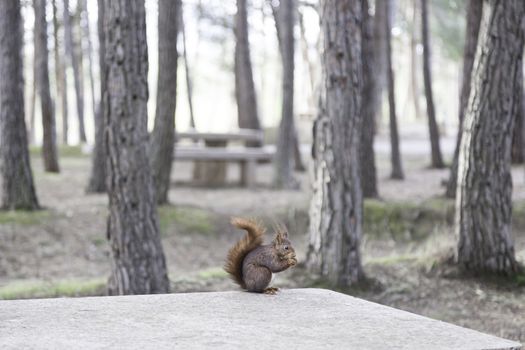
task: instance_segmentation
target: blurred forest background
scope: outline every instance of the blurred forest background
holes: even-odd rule
[[[484,0],[325,0],[130,0],[0,0],[0,128],[0,150],[3,157],[0,222],[0,299],[229,290],[235,287],[222,268],[226,253],[242,234],[229,226],[231,216],[261,217],[270,227],[274,221],[286,223],[299,256],[300,266],[277,276],[278,287],[316,287],[336,289],[363,298],[507,338],[525,341],[525,273],[525,206],[523,81],[522,60],[524,29],[515,24],[525,11],[519,0],[500,1]],[[239,161],[210,161],[192,157],[217,146],[198,133],[232,136],[234,148],[225,147],[228,156],[259,156],[254,170]],[[509,35],[491,36],[491,18],[504,18]],[[338,54],[328,43],[346,35],[349,39]],[[499,61],[503,68],[493,75],[487,69]],[[496,112],[475,107],[487,100]],[[467,132],[460,126],[468,119]],[[256,183],[245,182],[250,175]]]

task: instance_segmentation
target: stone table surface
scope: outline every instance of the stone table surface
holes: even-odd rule
[[[220,292],[135,296],[45,299],[6,301],[0,301],[0,349],[172,349],[176,348],[281,349],[521,349],[520,344],[500,338],[327,290],[315,289],[282,290],[276,295],[265,295],[242,292]]]

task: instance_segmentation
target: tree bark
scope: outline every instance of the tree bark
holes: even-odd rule
[[[294,63],[295,43],[294,35],[295,19],[295,4],[294,0],[288,0],[283,2],[277,7],[272,7],[278,35],[278,39],[282,61],[282,105],[280,126],[278,131],[277,148],[276,156],[274,160],[274,186],[278,188],[283,188],[294,189],[298,187],[298,183],[293,174],[294,157],[295,155],[296,133],[294,123],[294,71],[295,67]]]
[[[463,72],[459,103],[459,124],[456,145],[450,170],[449,181],[448,179],[445,196],[449,198],[454,198],[456,194],[458,169],[458,161],[461,142],[463,121],[467,108],[471,86],[472,70],[477,47],[479,30],[482,13],[483,2],[479,0],[469,0],[467,8],[467,19],[463,63]]]
[[[373,146],[374,142],[375,117],[378,112],[378,105],[375,101],[376,84],[375,71],[377,65],[375,54],[375,44],[373,34],[373,19],[369,14],[369,5],[368,0],[361,0],[362,12],[362,57],[363,83],[362,110],[361,114],[363,119],[361,137],[361,152],[360,156],[361,162],[361,180],[363,195],[366,198],[373,198],[378,197],[377,180],[375,161],[375,155]]]
[[[283,51],[283,29],[281,29],[284,25],[283,21],[283,17],[280,10],[281,7],[279,3],[277,6],[269,0],[270,7],[271,6],[274,19],[278,42],[279,50],[282,60],[284,60]],[[293,161],[295,170],[303,173],[306,169],[304,163],[302,159],[300,148],[300,143],[297,130],[294,124],[293,129]],[[303,56],[310,67],[310,62],[307,54],[303,51]],[[284,105],[289,105],[289,101],[285,101],[283,92],[283,108],[285,108]],[[292,181],[291,187],[297,187]],[[301,27],[301,32],[303,36],[304,28]],[[301,19],[301,15],[299,11],[296,12]],[[283,78],[285,80],[285,75],[283,70]],[[313,83],[312,78],[310,80],[312,85]],[[298,6],[295,6],[296,11]],[[285,64],[283,62],[283,69]]]
[[[33,178],[30,163],[24,109],[24,87],[22,49],[23,42],[21,10],[20,0],[0,1],[0,77],[0,136],[0,172],[2,187],[2,199],[1,208],[9,210],[16,209],[22,209],[31,210],[38,209],[39,206],[33,182]]]
[[[374,68],[375,75],[374,76],[375,82],[374,101],[373,103],[378,106],[374,126],[377,126],[381,120],[382,116],[383,92],[387,89],[387,62],[386,43],[387,33],[385,32],[386,18],[386,12],[385,0],[375,0],[375,11],[373,27],[374,46],[374,50],[376,65]],[[374,134],[378,131],[374,128]]]
[[[391,178],[400,180],[404,179],[404,174],[402,165],[397,124],[395,101],[395,87],[394,74],[392,66],[391,34],[391,0],[386,0],[380,3],[384,6],[384,26],[386,46],[386,66],[388,89],[389,110],[391,153],[391,163],[392,167]]]
[[[194,114],[193,103],[193,90],[192,77],[191,79],[189,64],[188,59],[186,38],[185,25],[184,19],[183,8],[182,3],[180,6],[180,30],[182,35],[183,43],[183,53],[185,72],[186,87],[187,91],[188,105],[190,113],[190,127],[194,129],[196,128],[195,118]]]
[[[36,56],[36,52],[34,52],[33,60],[32,73],[32,79],[31,83],[32,83],[30,95],[29,100],[29,109],[28,113],[29,127],[29,144],[36,144],[36,132],[35,128],[36,128],[35,112],[37,92],[36,86],[37,86],[36,80],[37,76],[37,69],[36,62],[37,58]]]
[[[56,98],[61,100],[62,133],[62,143],[66,145],[68,144],[68,99],[65,70],[64,63],[61,58],[60,45],[58,32],[59,28],[58,13],[56,4],[56,0],[52,0],[53,16],[53,32],[55,45],[54,50],[56,85]]]
[[[86,143],[86,138],[84,120],[84,100],[81,78],[82,80],[81,73],[78,57],[75,53],[73,40],[71,18],[69,8],[69,0],[64,0],[64,30],[66,51],[66,55],[73,69],[75,91],[79,129],[79,139],[81,143]]]
[[[478,273],[512,274],[519,269],[514,253],[514,243],[511,231],[512,195],[512,179],[510,171],[511,159],[511,138],[514,126],[514,117],[519,106],[519,86],[521,78],[520,72],[525,35],[522,25],[525,14],[525,3],[521,0],[493,1],[488,0],[483,2],[483,15],[480,26],[479,41],[473,70],[471,92],[465,117],[459,158],[457,199],[456,206],[457,233],[459,237],[457,256],[460,266],[467,270]]]
[[[177,63],[178,59],[177,42],[181,4],[179,0],[159,0],[158,28],[159,52],[159,64],[155,123],[151,141],[151,164],[154,182],[156,187],[157,201],[160,205],[168,202],[168,195],[173,159],[173,150],[175,142],[175,119],[177,84]]]
[[[35,63],[37,66],[37,88],[39,93],[42,113],[43,133],[43,142],[42,153],[45,171],[50,172],[59,172],[56,143],[56,137],[55,120],[53,104],[50,93],[48,61],[47,33],[46,10],[46,0],[34,0],[35,18],[35,50],[37,59]]]
[[[247,0],[237,0],[237,12],[235,18],[235,35],[236,39],[234,68],[235,74],[235,87],[238,112],[238,123],[240,128],[261,129],[258,113],[257,102],[252,69],[248,33],[247,8]],[[249,142],[248,146],[260,146],[261,142]]]
[[[169,284],[165,260],[160,238],[153,183],[147,153],[147,111],[148,89],[147,80],[148,62],[144,0],[112,0],[105,2],[105,14],[104,18],[106,57],[106,69],[107,89],[105,95],[105,126],[108,131],[106,144],[107,162],[107,183],[109,198],[109,216],[107,234],[111,246],[112,264],[112,274],[108,284],[109,294],[137,294],[166,293],[169,289]]]
[[[97,107],[95,95],[94,81],[93,66],[93,58],[92,60],[93,50],[91,38],[89,20],[89,15],[87,7],[87,0],[81,0],[77,3],[80,8],[80,25],[82,34],[79,42],[81,55],[86,54],[88,61],[88,66],[89,86],[90,90],[93,114],[95,114],[97,110]],[[83,47],[82,43],[85,39],[87,52],[83,53]]]
[[[307,264],[312,271],[334,284],[344,287],[358,282],[364,278],[360,255],[360,242],[362,231],[362,197],[360,177],[361,92],[362,88],[361,55],[361,2],[356,0],[323,0],[320,5],[322,48],[322,67],[323,75],[319,113],[314,125],[314,140],[313,147],[314,169],[313,194],[310,211],[310,241],[307,258]]]
[[[414,105],[414,111],[416,119],[420,119],[421,115],[421,110],[419,98],[420,94],[419,83],[417,72],[419,71],[418,65],[419,61],[417,55],[417,51],[418,39],[417,34],[418,32],[416,28],[418,24],[417,18],[418,10],[418,6],[419,0],[413,0],[412,28],[411,35],[410,54],[410,58],[411,64],[409,68],[410,72],[411,89]]]
[[[512,139],[511,158],[512,163],[521,164],[525,162],[525,107],[523,99],[523,67],[520,66],[520,72],[518,73],[522,78],[518,87],[519,91],[519,97],[518,106],[515,116],[515,126]]]
[[[439,130],[436,119],[432,88],[431,69],[430,46],[428,16],[428,7],[427,0],[421,0],[422,28],[423,58],[423,73],[425,94],[427,105],[427,113],[429,129],[429,133],[431,146],[431,168],[442,168],[445,166],[443,160],[440,147],[439,134]]]
[[[106,91],[107,73],[105,63],[105,36],[104,27],[105,5],[105,0],[98,0],[98,27],[99,49],[100,90],[100,99],[98,107],[95,113],[95,140],[92,158],[92,163],[90,179],[87,187],[86,192],[91,193],[101,193],[106,192],[107,188],[106,183],[106,161],[105,144],[106,136],[104,122],[104,118],[106,106],[104,97]]]

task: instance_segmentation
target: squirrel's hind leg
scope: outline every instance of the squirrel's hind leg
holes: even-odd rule
[[[271,271],[267,268],[262,266],[248,265],[244,271],[243,275],[244,281],[246,285],[246,289],[250,292],[256,292],[260,293],[264,292],[267,288],[271,281],[272,275]]]

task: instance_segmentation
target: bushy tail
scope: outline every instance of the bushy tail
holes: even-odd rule
[[[265,230],[257,221],[249,219],[237,218],[232,218],[231,224],[237,228],[246,230],[247,234],[241,239],[229,250],[224,268],[227,273],[229,273],[232,279],[243,288],[247,288],[243,280],[242,270],[243,260],[248,253],[262,244]]]

